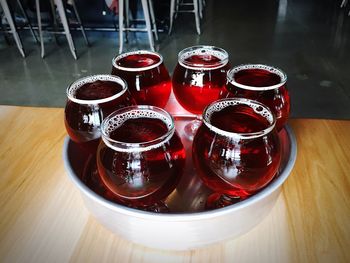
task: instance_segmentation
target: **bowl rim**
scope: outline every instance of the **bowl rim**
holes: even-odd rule
[[[68,147],[70,140],[68,136],[66,136],[63,146],[63,159],[65,168],[68,173],[68,176],[71,180],[85,196],[102,206],[114,212],[128,216],[145,220],[167,222],[180,222],[199,221],[206,220],[227,215],[239,210],[246,208],[246,207],[263,199],[278,189],[288,177],[296,161],[297,149],[297,144],[295,136],[291,128],[286,124],[285,129],[290,142],[289,158],[284,168],[276,179],[264,189],[253,196],[245,200],[233,205],[213,210],[200,212],[186,213],[158,214],[151,212],[139,210],[123,206],[107,200],[97,194],[89,188],[78,178],[70,164],[68,157]]]

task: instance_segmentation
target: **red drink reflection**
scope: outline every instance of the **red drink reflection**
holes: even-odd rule
[[[76,81],[67,88],[67,97],[68,97],[65,109],[65,123],[66,129],[71,139],[86,150],[90,152],[96,151],[101,135],[100,130],[100,126],[104,118],[117,109],[123,107],[133,105],[134,103],[124,81],[118,77],[107,75],[96,75],[83,78]]]
[[[181,51],[178,56],[178,63],[174,71],[172,80],[175,97],[182,107],[191,112],[197,114],[201,114],[204,108],[210,103],[220,98],[223,94],[226,82],[226,73],[229,68],[228,61],[228,55],[226,51],[220,48],[209,46],[194,46]]]
[[[196,133],[193,144],[193,158],[194,164],[199,175],[205,184],[214,191],[220,194],[233,198],[245,198],[259,190],[268,184],[273,178],[277,172],[280,162],[280,145],[277,133],[274,127],[275,124],[274,117],[268,108],[257,102],[243,99],[227,99],[215,102],[206,109],[203,115],[203,123]]]
[[[290,98],[286,86],[287,77],[285,73],[279,69],[265,65],[253,64],[249,64],[247,65],[242,65],[229,70],[228,77],[227,89],[230,93],[229,97],[238,97],[247,98],[258,101],[268,106],[276,116],[277,121],[276,126],[278,130],[282,129],[288,119],[290,110]]]
[[[112,74],[119,76],[124,79],[127,83],[130,91],[138,104],[143,104],[157,106],[162,108],[167,104],[171,91],[171,80],[168,71],[164,65],[162,56],[158,53],[147,51],[136,51],[122,54],[113,59],[113,65]]]
[[[97,163],[100,176],[105,185],[126,205],[147,210],[147,207],[165,199],[175,188],[178,183],[183,171],[185,159],[185,152],[182,143],[175,130],[174,123],[170,115],[159,108],[146,106],[135,106],[122,109],[114,113],[105,120],[102,128],[103,140],[98,149]]]

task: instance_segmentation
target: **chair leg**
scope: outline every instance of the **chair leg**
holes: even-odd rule
[[[55,5],[54,0],[50,0],[51,12],[53,23],[54,30],[55,32],[59,32],[59,29],[57,20],[56,9]],[[55,40],[58,45],[59,45],[59,43],[58,39],[57,34],[54,34]]]
[[[194,8],[195,17],[196,27],[198,35],[202,34],[201,33],[200,28],[200,20],[199,15],[198,4],[198,0],[193,0]]]
[[[25,57],[25,53],[23,48],[21,40],[17,32],[12,15],[9,8],[7,3],[6,0],[0,0],[0,3],[2,7],[3,11],[9,25],[15,41],[18,49],[23,57]]]
[[[181,3],[179,2],[183,0],[175,0],[175,16],[174,16],[176,20],[179,11],[179,7]]]
[[[8,36],[6,27],[0,22],[1,27],[4,34],[4,38],[7,44],[10,45],[11,42],[10,41]]]
[[[141,0],[142,5],[145,19],[147,31],[149,39],[150,48],[152,51],[156,51],[154,49],[154,43],[152,30],[150,18],[150,14],[149,12],[147,0]]]
[[[150,14],[152,25],[152,30],[154,33],[154,35],[157,42],[158,40],[158,35],[156,22],[155,17],[153,6],[153,1],[151,0],[149,0],[149,6]]]
[[[68,22],[66,15],[65,8],[63,4],[62,0],[55,0],[55,4],[56,4],[59,15],[60,15],[61,21],[63,25],[65,33],[70,49],[71,52],[75,60],[76,58],[77,60],[77,55],[76,55],[74,43],[71,35],[69,27]]]
[[[45,55],[45,51],[43,38],[42,25],[41,20],[40,5],[40,1],[38,0],[36,0],[36,9],[37,19],[39,35],[40,40],[41,52],[41,56],[43,59]]]
[[[340,7],[341,8],[342,8],[346,5],[348,0],[342,0]]]
[[[175,8],[175,0],[171,0],[170,5],[170,23],[169,28],[168,35],[170,35],[172,31],[173,23]]]
[[[125,26],[126,28],[130,28],[130,18],[129,13],[130,11],[129,0],[125,0],[124,5],[125,5],[125,9],[123,14],[125,14]],[[129,37],[128,30],[125,30],[124,34],[125,36],[125,43],[128,43]]]
[[[21,0],[17,0],[18,5],[28,25],[30,30],[33,37],[37,44],[38,42],[39,44],[39,41],[34,31],[29,19],[28,15],[26,11],[23,7],[22,1]]]
[[[124,7],[124,0],[119,0],[119,54],[121,54],[123,50],[123,39],[124,23],[123,19]]]
[[[203,4],[202,0],[198,0],[199,6],[199,15],[202,20],[203,17]]]
[[[71,0],[72,5],[75,13],[75,15],[77,19],[81,30],[85,41],[88,47],[89,45],[90,47],[90,44],[86,35],[86,33],[84,28],[79,14],[75,3],[75,0]]]

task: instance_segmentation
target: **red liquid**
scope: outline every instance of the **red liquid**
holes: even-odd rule
[[[237,97],[246,98],[258,101],[264,104],[270,108],[276,117],[276,124],[277,130],[281,130],[287,121],[289,116],[290,108],[290,98],[285,84],[278,88],[270,90],[251,90],[238,87],[233,84],[229,82],[227,85],[227,89],[230,93],[228,97]],[[281,82],[281,78],[276,74],[266,70],[262,69],[245,69],[235,73],[234,78],[236,82],[247,86],[256,87],[266,87],[278,84]]]
[[[102,81],[98,80],[96,81],[91,83],[87,83],[83,85],[78,89],[77,89],[75,94],[75,98],[83,100],[97,100],[107,98],[119,93],[123,90],[123,88],[120,84],[110,81]]]
[[[209,68],[217,66],[221,60],[213,55],[193,55],[184,61],[202,65],[196,69],[192,69],[185,67],[178,63],[174,71],[173,78],[172,77],[173,90],[176,98],[180,105],[188,111],[197,114],[201,114],[205,107],[212,102],[222,97],[225,91],[226,77],[226,73],[229,68],[228,64],[216,69],[207,69]]]
[[[131,69],[138,69],[140,70],[134,71],[113,67],[112,74],[120,77],[126,81],[129,89],[133,97],[139,105],[152,105],[164,108],[169,98],[171,91],[171,80],[168,72],[163,63],[153,68],[144,70],[143,68],[154,65],[160,62],[160,59],[157,55],[145,53],[147,54],[132,54],[117,60],[114,62],[119,66]]]
[[[110,101],[99,104],[79,104],[68,99],[65,109],[65,124],[67,132],[72,140],[80,145],[85,150],[92,152],[96,151],[101,135],[100,130],[100,126],[104,118],[117,109],[135,104],[127,89],[121,96]],[[96,81],[96,82],[83,85],[76,92],[76,99],[95,100],[104,99],[119,93],[122,89],[120,84],[108,81]]]
[[[273,178],[277,172],[280,162],[280,146],[277,134],[275,130],[264,137],[235,141],[229,138],[215,133],[209,129],[206,125],[202,124],[197,133],[194,139],[193,146],[193,158],[194,164],[199,175],[205,184],[215,192],[233,197],[240,197],[244,198],[254,193],[268,184]],[[212,114],[210,123],[225,131],[242,133],[245,132],[257,132],[268,127],[268,123],[265,118],[255,113],[247,106],[229,106],[218,112]]]
[[[101,144],[98,150],[97,165],[102,180],[107,187],[127,205],[137,207],[143,207],[151,205],[166,198],[176,187],[183,172],[185,160],[185,151],[178,135],[175,133],[171,139],[162,146],[142,152],[132,152],[132,153],[117,151],[107,147],[105,144]],[[125,142],[147,142],[155,139],[167,133],[168,129],[160,119],[142,118],[130,119],[110,133],[110,137],[114,140]]]
[[[210,54],[204,54],[202,55],[194,55],[189,57],[184,60],[186,62],[184,63],[189,63],[193,65],[193,64],[197,66],[198,67],[211,68],[219,66],[222,60],[217,57]]]
[[[235,78],[236,82],[237,82],[244,85],[255,87],[266,87],[276,85],[280,83],[282,78],[278,75],[272,72],[262,69],[244,69],[242,70],[241,70],[235,74]]]

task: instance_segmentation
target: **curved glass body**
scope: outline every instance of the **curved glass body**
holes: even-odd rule
[[[163,62],[163,59],[161,55],[157,53],[149,51],[142,50],[140,51],[136,51],[125,53],[115,57],[112,61],[113,67],[112,74],[120,77],[126,81],[128,85],[128,88],[138,105],[151,105],[163,108],[167,104],[171,91],[171,80],[168,72]]]
[[[213,103],[206,108],[203,114],[203,123],[196,133],[193,143],[193,158],[194,164],[199,175],[205,184],[215,192],[233,198],[245,198],[251,195],[265,186],[272,180],[277,173],[281,158],[281,152],[279,138],[275,127],[275,120],[274,116],[268,108],[262,104],[258,102],[245,99],[223,99]]]
[[[229,68],[228,59],[228,53],[224,50],[220,48],[211,46],[194,46],[182,50],[178,55],[178,62],[173,74],[172,83],[175,96],[180,105],[188,111],[195,114],[201,114],[205,107],[210,103],[222,97],[223,92],[225,91],[226,77],[226,73]]]
[[[290,108],[290,98],[286,86],[287,76],[283,71],[277,68],[265,65],[257,64],[246,64],[235,67],[227,72],[227,89],[229,93],[229,97],[237,97],[246,98],[258,101],[269,107],[276,116],[276,124],[277,130],[281,130],[287,121],[289,116]]]
[[[158,107],[146,106],[132,106],[116,111],[104,120],[102,127],[102,140],[97,152],[97,167],[102,180],[106,187],[110,190],[126,205],[147,210],[147,207],[165,199],[176,187],[183,172],[185,160],[185,151],[181,141],[175,130],[173,118],[165,111]]]
[[[100,126],[104,118],[117,109],[126,106],[134,105],[135,103],[130,94],[124,81],[118,77],[110,75],[94,75],[92,76],[84,77],[72,83],[67,89],[67,100],[65,108],[65,126],[69,136],[75,142],[82,146],[84,150],[91,152],[96,151],[99,141],[101,137]]]

